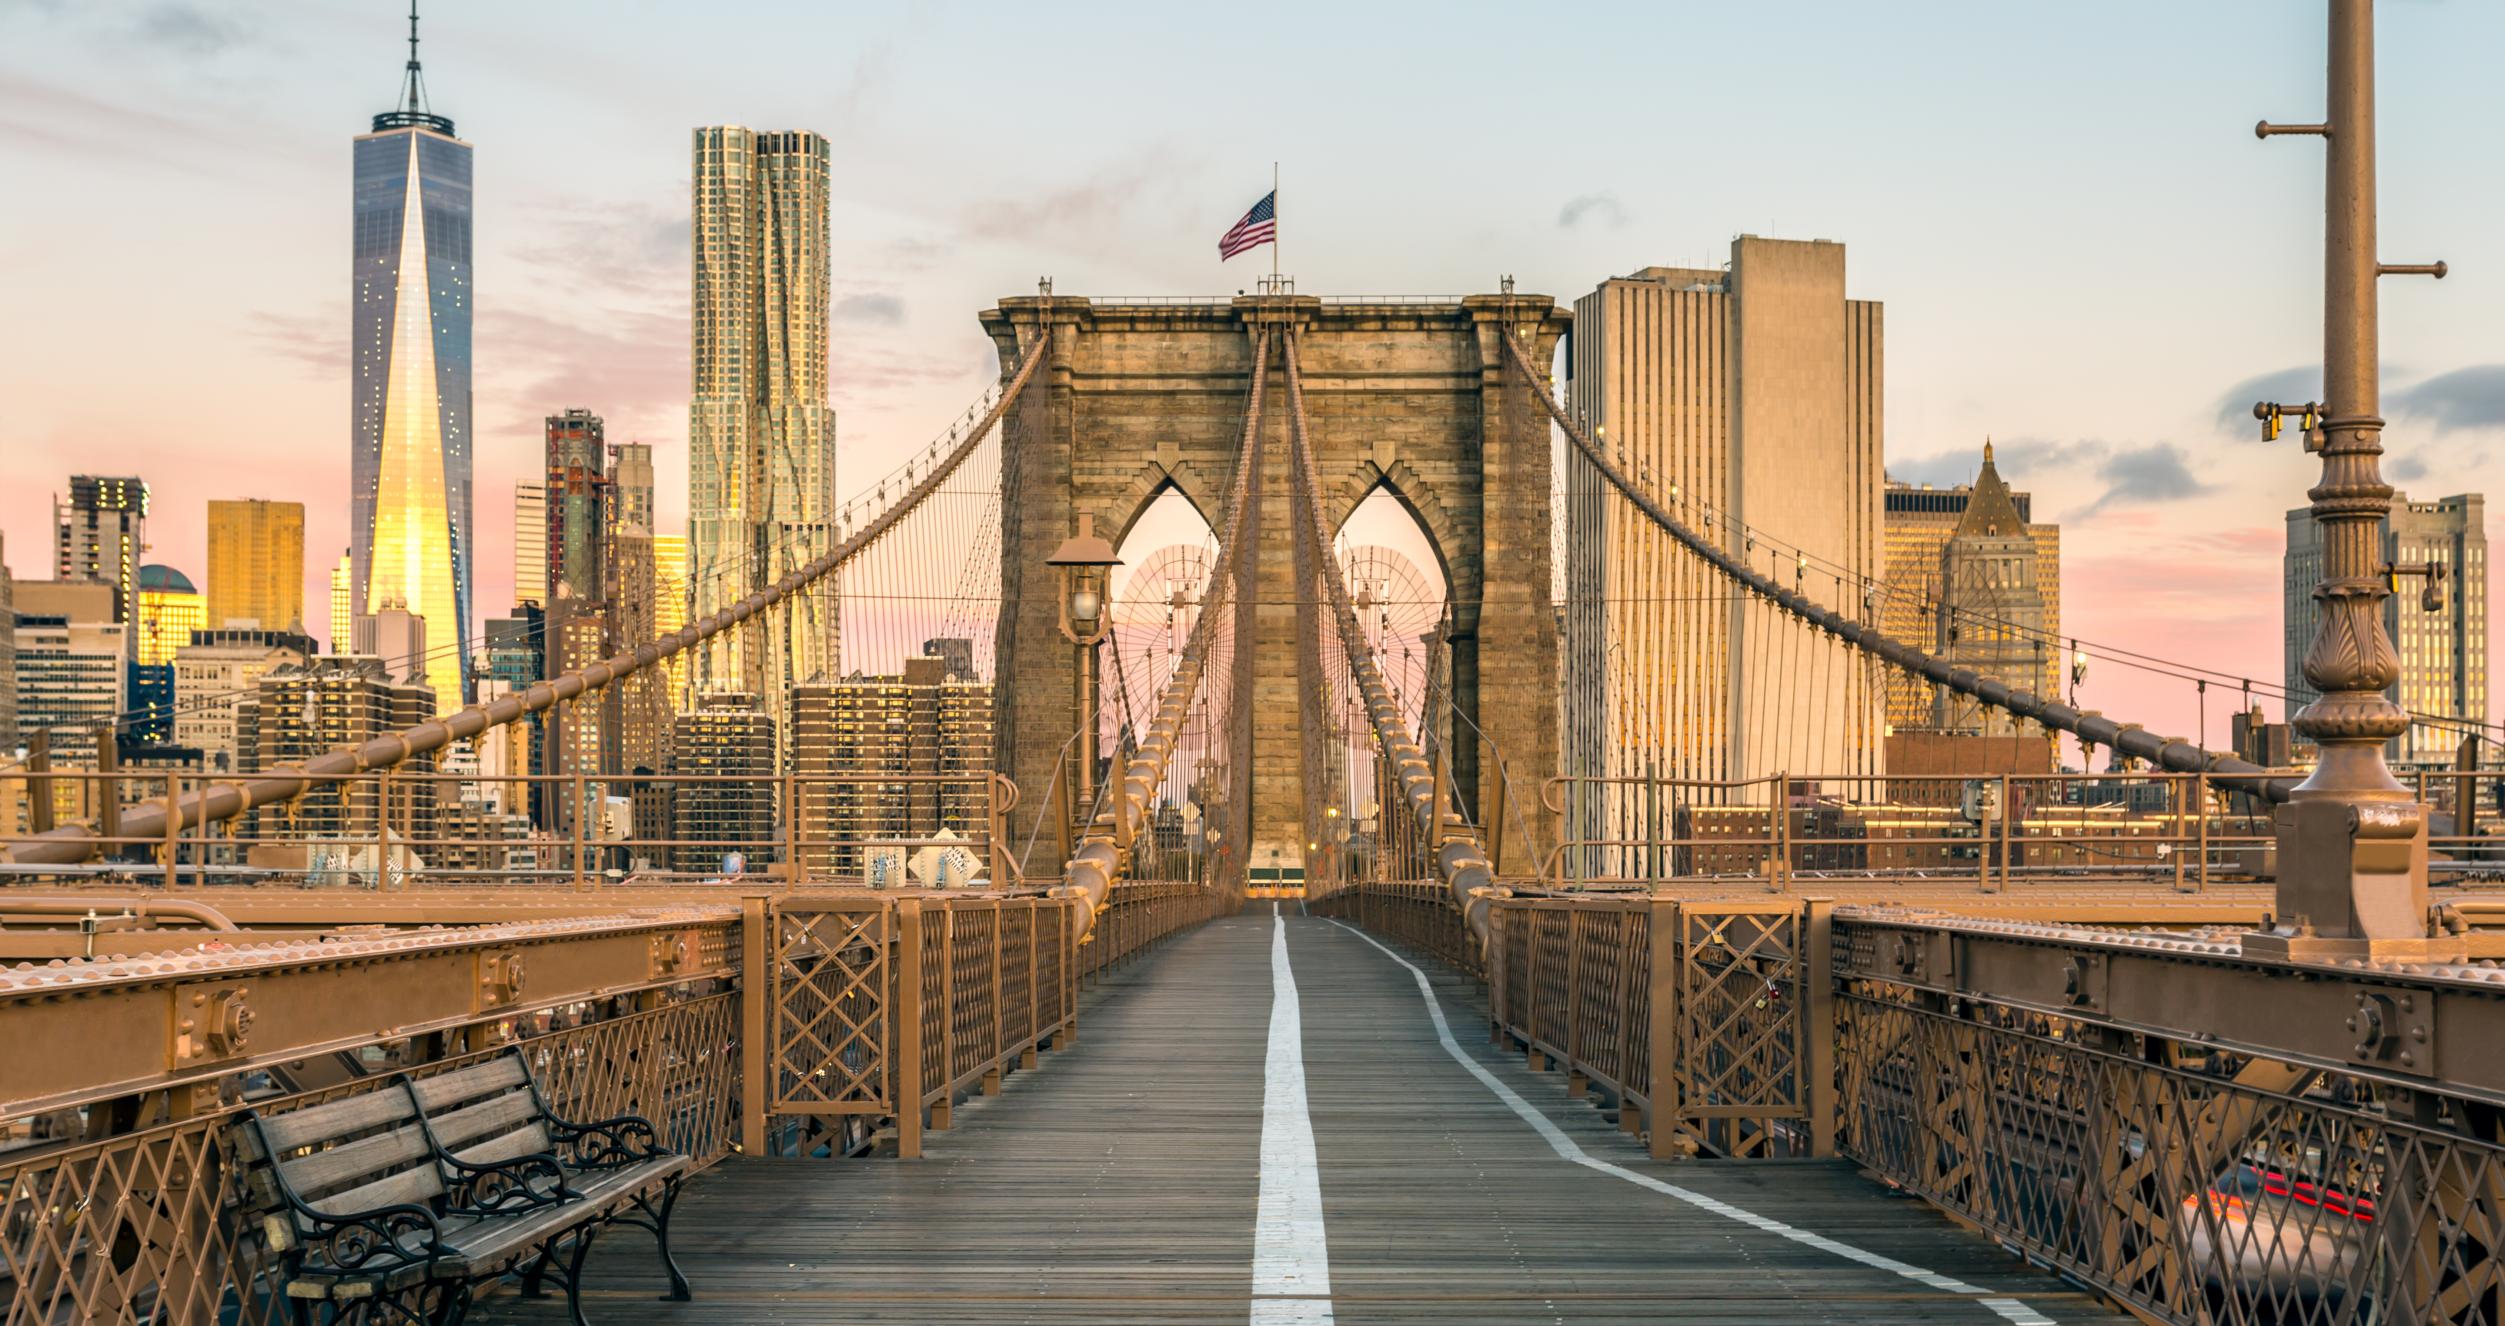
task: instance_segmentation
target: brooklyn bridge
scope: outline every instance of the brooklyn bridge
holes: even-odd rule
[[[2324,403],[2260,407],[2304,424],[2325,551],[2300,735],[2318,753],[2308,769],[2079,708],[2057,686],[2070,656],[2150,661],[2134,640],[2087,645],[2003,619],[1961,625],[2041,665],[2011,676],[1881,629],[1902,587],[1732,513],[1730,493],[1630,452],[1614,405],[1577,393],[1569,339],[1603,335],[1542,294],[1334,298],[1276,279],[1231,298],[1102,299],[1040,286],[980,312],[999,377],[945,432],[843,509],[838,539],[700,620],[491,699],[278,768],[222,775],[27,766],[36,823],[0,851],[0,1322],[838,1322],[2505,1322],[2505,907],[2493,772],[2394,774],[2386,748],[2435,718],[2396,706],[2386,601],[2418,569],[2384,562],[2377,314],[2376,234],[2370,9],[2335,0],[2328,124],[2262,127],[2325,140]],[[846,762],[870,740],[755,663],[811,613],[837,616],[846,658],[905,659],[926,639],[958,642],[994,696],[987,760],[916,748],[909,771]],[[682,720],[718,766],[635,777],[484,772],[453,757],[512,724],[558,732],[613,693],[690,665],[721,694]],[[1914,771],[1878,759],[1890,694],[1911,692],[2015,752],[2068,739],[2106,765]],[[520,852],[492,848],[469,806],[483,783],[570,835]],[[1714,697],[1660,717],[1667,736],[1638,750],[1609,715],[1652,692]],[[1589,612],[1631,575],[1673,611]],[[1557,534],[1571,518],[1617,532],[1594,553]]]

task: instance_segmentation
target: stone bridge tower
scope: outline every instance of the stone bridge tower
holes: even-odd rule
[[[1294,295],[1125,305],[1051,294],[1005,299],[981,316],[1006,375],[1037,336],[1052,337],[1047,358],[1004,424],[998,759],[1028,799],[1018,819],[1034,814],[1077,723],[1075,655],[1056,627],[1057,577],[1043,562],[1085,512],[1115,544],[1167,488],[1180,492],[1216,529],[1249,394],[1256,324],[1297,327],[1310,433],[1329,522],[1335,530],[1378,486],[1389,489],[1427,531],[1451,594],[1451,678],[1456,709],[1453,776],[1466,805],[1479,809],[1498,760],[1510,778],[1509,824],[1537,825],[1540,786],[1556,769],[1560,653],[1551,593],[1551,431],[1538,399],[1505,365],[1498,336],[1527,334],[1531,362],[1547,363],[1569,320],[1547,296],[1483,295],[1444,301],[1339,302]],[[1318,685],[1299,681],[1315,661],[1300,648],[1289,499],[1289,419],[1282,356],[1273,350],[1263,418],[1265,459],[1254,611],[1253,864],[1301,868],[1321,790],[1305,788],[1303,732],[1317,722]],[[1533,868],[1529,841],[1509,830],[1504,848],[1507,870]]]

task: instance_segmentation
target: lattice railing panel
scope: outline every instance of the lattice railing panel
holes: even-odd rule
[[[773,1109],[793,1113],[877,1113],[892,1100],[889,1047],[892,968],[890,949],[891,913],[881,904],[868,904],[860,910],[775,910],[772,993]]]
[[[1841,1143],[1846,1154],[1896,1183],[2163,1320],[2328,1326],[2405,1321],[2491,1326],[2505,1319],[2505,1156],[2495,1113],[2458,1102],[2434,1103],[2424,1119],[2403,1118],[2392,1095],[2362,1082],[2285,1069],[2269,1061],[2150,1063],[2147,1053],[2098,1048],[2090,1025],[1989,1004],[1956,1015],[1910,1002],[1899,989],[1855,981],[1841,997],[1837,1058],[1844,1089]],[[2257,1075],[2286,1089],[2249,1085]]]

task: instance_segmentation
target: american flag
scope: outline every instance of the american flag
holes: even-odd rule
[[[1240,220],[1223,235],[1218,244],[1222,261],[1264,243],[1275,242],[1276,222],[1275,194],[1274,190],[1256,203]]]

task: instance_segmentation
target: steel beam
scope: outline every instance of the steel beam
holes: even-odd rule
[[[632,916],[519,923],[333,941],[312,940],[96,962],[15,967],[0,977],[0,1120],[209,1081],[234,1074],[615,996],[734,975],[736,906],[657,909]]]

